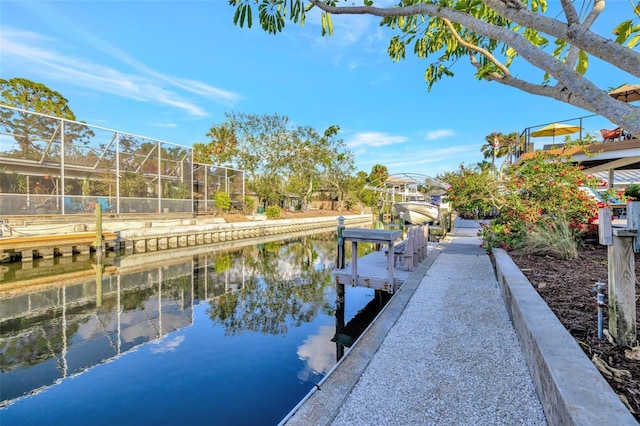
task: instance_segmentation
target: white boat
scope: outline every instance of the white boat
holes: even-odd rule
[[[397,215],[403,218],[404,221],[415,225],[419,225],[437,221],[439,217],[439,206],[425,199],[424,195],[420,194],[406,195],[406,201],[393,203],[393,207]]]
[[[405,173],[386,176],[384,181],[374,181],[366,185],[365,188],[376,192],[381,195],[378,200],[378,211],[382,211],[385,203],[390,203],[393,207],[396,217],[402,216],[405,222],[418,225],[438,221],[440,208],[439,203],[431,201],[431,197],[426,195],[417,189],[428,187],[430,193],[439,198],[444,192],[445,186],[442,182],[425,175]]]

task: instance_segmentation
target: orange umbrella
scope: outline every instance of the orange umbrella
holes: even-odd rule
[[[618,100],[625,102],[632,102],[640,100],[640,84],[625,84],[609,92],[609,95]]]

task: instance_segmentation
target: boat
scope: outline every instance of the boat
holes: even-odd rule
[[[439,202],[440,197],[444,192],[445,185],[441,182],[428,176],[416,174],[403,173],[386,176],[383,181],[370,183],[364,187],[379,193],[378,208],[382,210],[384,203],[391,203],[396,217],[402,217],[405,222],[416,225],[420,225],[438,221],[440,209]],[[418,188],[428,188],[429,193],[436,195],[431,196],[419,191]]]
[[[426,199],[423,194],[415,193],[417,194],[406,195],[406,201],[393,203],[393,207],[397,215],[402,218],[406,222],[416,225],[420,225],[437,221],[439,217],[439,206]]]

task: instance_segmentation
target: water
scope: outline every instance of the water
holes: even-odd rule
[[[0,279],[0,421],[1,425],[148,424],[266,425],[278,423],[334,365],[343,348],[331,340],[336,332],[336,294],[330,273],[335,261],[335,233],[324,233],[218,251],[211,250],[185,258],[172,258],[171,252],[139,255],[113,260],[103,268],[79,261],[47,268],[52,282],[38,277],[43,267],[25,270],[4,266]],[[367,304],[376,303],[373,290],[346,287],[344,320],[349,321]],[[10,290],[10,286],[20,281],[33,283],[25,290]]]

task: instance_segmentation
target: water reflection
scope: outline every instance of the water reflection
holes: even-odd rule
[[[324,326],[319,329],[318,334],[310,336],[305,340],[304,344],[299,347],[297,353],[300,358],[306,362],[307,367],[297,375],[302,380],[308,380],[312,375],[325,374],[335,365],[336,359],[336,344],[332,342],[332,338],[336,332],[335,326]]]
[[[138,393],[112,402],[108,391],[92,404],[90,392],[76,396],[75,405],[64,408],[51,387],[58,388],[69,376],[81,377],[72,386],[93,386],[92,366],[105,365],[116,384],[100,383],[107,389],[111,385],[120,391],[128,371],[159,370],[139,383],[126,383],[135,393],[161,387],[177,392],[169,397],[173,402],[184,398],[184,411],[174,408],[171,413],[154,413],[165,422],[171,417],[198,420],[197,412],[210,406],[215,392],[221,392],[219,409],[229,415],[229,423],[220,417],[219,424],[239,424],[272,418],[277,423],[302,396],[335,364],[339,346],[330,341],[336,333],[336,295],[330,273],[335,261],[335,233],[303,235],[283,241],[267,241],[235,248],[213,246],[187,258],[175,258],[168,252],[112,259],[105,265],[84,264],[68,266],[50,282],[33,276],[43,273],[18,269],[7,271],[0,281],[0,381],[4,423],[9,424],[24,411],[37,421],[28,400],[15,398],[47,390],[54,402],[36,402],[45,420],[56,418],[61,422],[92,418],[108,402],[123,412],[144,412],[147,420],[149,407],[140,402]],[[355,287],[343,307],[348,321],[374,297],[372,291]],[[255,384],[262,374],[286,389],[277,392],[266,391]],[[262,412],[252,414],[245,409],[253,398],[270,406]],[[178,391],[186,381],[191,391],[203,392],[203,396]],[[260,362],[269,366],[255,371],[256,354],[260,354]],[[118,361],[136,349],[137,357],[127,357],[129,365]],[[237,389],[229,387],[230,380],[247,383]],[[174,354],[178,357],[173,364],[166,359]],[[302,364],[296,367],[289,353]],[[145,345],[148,352],[137,351]],[[224,383],[221,389],[212,383]],[[163,401],[153,401],[156,408]],[[271,398],[283,399],[275,404]],[[235,407],[228,399],[237,400]],[[86,265],[93,274],[87,275]],[[247,367],[242,366],[247,355]]]
[[[217,259],[222,261],[215,264],[215,270],[243,270],[242,282],[237,275],[233,281],[236,285],[235,289],[210,300],[211,307],[208,312],[213,321],[222,325],[227,333],[232,335],[242,332],[258,332],[268,334],[285,334],[290,326],[297,327],[303,322],[308,322],[320,311],[330,313],[331,309],[330,305],[324,301],[324,289],[331,284],[331,275],[326,273],[332,262],[325,251],[315,250],[310,238],[302,238],[295,244],[284,244],[273,242],[245,248],[234,256],[228,255]],[[329,244],[335,244],[331,237]]]

